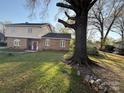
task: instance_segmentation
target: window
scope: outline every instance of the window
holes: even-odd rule
[[[14,46],[19,46],[20,44],[20,40],[19,39],[15,39],[13,43]]]
[[[50,40],[49,39],[45,39],[45,46],[50,46],[49,42],[50,44]]]
[[[28,33],[32,33],[32,28],[28,28]]]
[[[65,40],[60,40],[60,47],[64,48],[65,46],[65,42],[66,44]]]
[[[13,32],[16,30],[14,25],[11,29],[12,33]]]

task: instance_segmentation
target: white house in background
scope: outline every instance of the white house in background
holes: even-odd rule
[[[15,24],[6,24],[5,27],[5,35],[8,49],[9,48],[23,49],[34,50],[68,50],[69,48],[69,44],[71,37],[71,35],[69,34],[57,33],[53,33],[53,31],[50,24],[46,23],[17,23]]]

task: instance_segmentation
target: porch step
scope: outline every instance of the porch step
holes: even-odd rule
[[[38,51],[30,50],[25,50],[25,52],[33,53]]]

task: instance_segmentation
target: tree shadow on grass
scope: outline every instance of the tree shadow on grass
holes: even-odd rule
[[[89,89],[85,84],[83,84],[81,77],[77,76],[76,74],[76,70],[72,69],[70,81],[70,85],[69,89],[67,93],[92,93]]]
[[[83,83],[82,78],[79,76],[77,76],[77,70],[71,67],[70,68],[70,71],[67,70],[69,69],[65,68],[70,66],[66,65],[68,66],[65,65],[67,64],[65,64],[61,66],[60,69],[61,74],[62,74],[68,77],[69,79],[69,85],[67,91],[64,93],[93,93],[89,91],[88,87],[84,84]]]
[[[123,70],[124,70],[124,60],[120,57],[117,56],[119,55],[115,56],[111,54],[109,57],[108,55],[104,53],[102,56],[104,57],[100,58],[102,57],[96,57],[98,61],[99,59],[99,62],[103,62],[102,63],[103,64],[105,65],[109,68],[107,65],[107,64],[112,66],[116,66],[115,67],[120,69]],[[111,56],[113,57],[110,57]],[[103,61],[103,60],[104,60],[105,61]]]
[[[45,77],[47,77],[47,76],[46,72],[50,70],[59,64],[60,63],[55,63],[55,62],[53,63],[52,64],[47,66],[46,68],[41,71],[40,72],[40,68],[44,67],[44,66],[48,64],[43,63],[45,64],[41,63],[43,64],[38,64],[34,63],[36,64],[31,63],[33,64],[27,63],[29,64],[25,63],[20,65],[14,68],[10,71],[7,71],[5,74],[4,72],[2,76],[4,79],[4,77],[8,78],[9,80],[10,81],[5,83],[7,84],[0,87],[0,91],[2,91],[2,93],[42,93],[42,91],[39,91],[38,87],[40,86],[37,86],[43,83],[44,85],[43,85],[43,89],[49,85],[45,85],[46,83],[49,83],[49,81],[45,81]],[[42,80],[40,79],[44,80],[41,82],[36,82],[38,81]],[[6,77],[6,73],[8,73],[7,77]],[[14,71],[14,69],[16,70],[18,71]],[[50,92],[53,93],[55,92]],[[26,67],[27,65],[27,69]],[[43,93],[45,93],[44,91]],[[11,74],[12,73],[14,74]]]

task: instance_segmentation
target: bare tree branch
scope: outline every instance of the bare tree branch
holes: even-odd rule
[[[75,20],[77,18],[69,16],[67,12],[65,12],[65,15],[69,18],[67,19]]]
[[[75,25],[73,24],[69,24],[66,22],[60,19],[58,19],[58,22],[62,23],[65,27],[71,28],[75,28]]]
[[[96,3],[97,0],[93,0],[90,4],[88,8],[88,10],[90,10],[92,6]]]
[[[70,5],[62,3],[57,3],[56,6],[64,8],[70,9],[74,11],[75,11],[74,7],[73,7]]]

